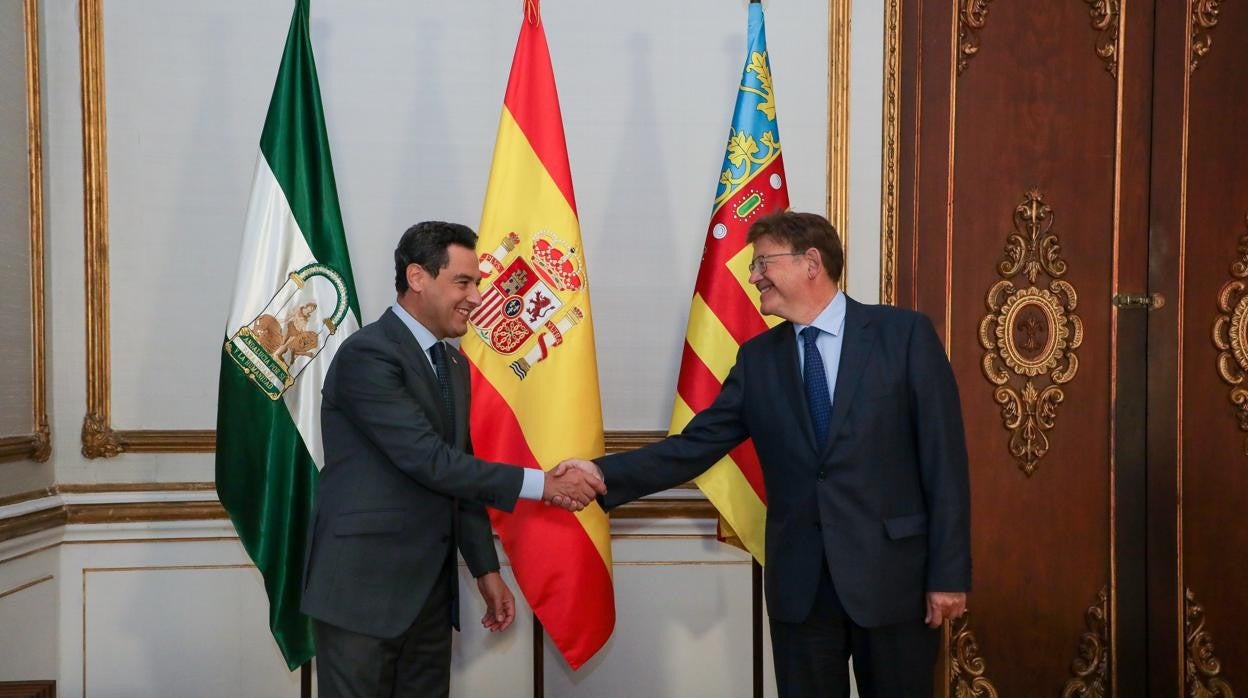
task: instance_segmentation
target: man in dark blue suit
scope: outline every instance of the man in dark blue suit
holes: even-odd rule
[[[449,695],[452,627],[458,628],[457,549],[474,577],[487,609],[481,625],[492,631],[503,631],[515,618],[514,597],[502,579],[486,506],[510,512],[519,498],[550,500],[558,493],[562,504],[576,511],[603,490],[600,479],[557,479],[538,470],[481,460],[472,455],[469,427],[470,378],[466,360],[443,340],[464,335],[470,313],[481,302],[475,234],[467,226],[429,220],[407,229],[394,252],[397,301],[377,319],[343,341],[326,375],[321,415],[325,457],[307,541],[301,611],[314,619],[319,698],[416,696],[427,698]]]
[[[761,311],[788,320],[743,344],[718,397],[678,434],[644,448],[596,460],[609,490],[601,499],[605,509],[678,485],[702,473],[745,439],[752,438],[762,465],[768,501],[765,582],[779,694],[783,697],[849,696],[848,659],[852,657],[860,696],[910,698],[931,696],[941,622],[963,614],[971,580],[969,494],[966,448],[957,387],[945,352],[928,317],[914,311],[857,303],[838,290],[844,256],[836,231],[821,215],[784,211],[761,219],[751,227],[748,238],[754,249],[750,281],[761,293]],[[569,461],[556,470],[596,468],[589,461]]]

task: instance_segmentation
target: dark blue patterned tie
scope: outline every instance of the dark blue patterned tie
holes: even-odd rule
[[[446,346],[443,342],[437,341],[429,350],[438,380],[444,413],[450,420],[454,418],[448,358]]]
[[[818,444],[822,445],[827,442],[831,410],[831,402],[825,369],[822,357],[816,345],[816,341],[821,331],[817,327],[809,326],[800,332],[803,341],[804,355],[803,378],[807,403]]]

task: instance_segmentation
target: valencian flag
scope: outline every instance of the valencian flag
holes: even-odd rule
[[[321,386],[340,342],[359,328],[359,312],[337,195],[310,38],[308,0],[297,1],[262,134],[245,222],[238,274],[225,335],[219,383],[216,462],[216,488],[246,550],[262,574],[270,603],[269,626],[291,670],[310,659],[315,651],[309,619],[299,612],[305,538],[319,470],[324,463],[320,425]]]
[[[549,469],[568,456],[594,457],[603,453],[604,447],[588,280],[555,81],[537,0],[528,0],[506,91],[479,232],[482,303],[470,317],[470,330],[461,345],[471,364],[473,398],[471,422],[475,455],[486,459]],[[520,500],[511,515],[491,510],[492,521],[511,562],[518,584],[542,625],[571,667],[579,668],[607,641],[615,623],[608,516],[594,503],[576,514],[535,501]]]
[[[737,94],[729,137],[691,306],[670,431],[677,434],[696,414],[712,403],[735,361],[738,346],[781,320],[760,315],[758,291],[748,283],[751,248],[746,242],[748,227],[762,215],[787,209],[789,204],[777,124],[774,90],[766,46],[762,6],[756,2],[749,5],[747,57]],[[720,537],[743,547],[763,564],[766,499],[760,463],[751,441],[744,442],[694,481],[721,513]]]

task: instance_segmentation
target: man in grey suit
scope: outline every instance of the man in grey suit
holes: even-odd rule
[[[449,692],[451,627],[459,628],[455,552],[458,547],[488,607],[481,624],[493,632],[508,628],[515,616],[514,598],[502,578],[485,505],[510,512],[519,498],[550,500],[558,494],[561,503],[575,511],[606,490],[599,477],[556,478],[537,470],[479,460],[471,454],[469,431],[469,376],[464,357],[441,340],[465,334],[469,313],[481,302],[474,233],[464,225],[429,221],[407,229],[395,251],[396,303],[380,317],[342,342],[323,385],[322,426],[325,455],[307,545],[301,610],[314,619],[320,698],[343,696],[446,696]]]
[[[816,214],[785,212],[762,218],[752,225],[747,240],[754,245],[750,281],[760,292],[762,312],[788,320],[743,344],[718,396],[678,434],[638,450],[589,461],[565,461],[555,472],[579,470],[602,474],[611,491],[601,499],[605,509],[680,484],[702,473],[745,439],[752,438],[762,467],[767,497],[765,585],[779,695],[783,698],[849,697],[847,660],[852,656],[860,697],[919,698],[930,697],[941,622],[964,612],[971,579],[968,470],[959,397],[951,368],[930,320],[914,311],[857,303],[838,290],[844,258],[838,236],[827,220]]]

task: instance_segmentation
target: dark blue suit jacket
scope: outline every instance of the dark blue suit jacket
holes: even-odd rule
[[[957,387],[948,359],[929,319],[920,313],[886,306],[867,306],[847,298],[845,327],[828,441],[817,444],[804,397],[794,327],[787,321],[743,344],[718,397],[677,435],[638,450],[599,458],[609,490],[602,503],[608,508],[683,483],[703,472],[746,438],[753,438],[762,466],[768,500],[765,580],[769,614],[776,620],[799,623],[810,614],[824,559],[845,612],[861,627],[874,627],[924,618],[926,591],[968,591],[971,583],[969,489],[965,440]]]
[[[437,376],[413,334],[390,309],[378,321],[365,326],[343,342],[334,358],[324,383],[321,419],[326,463],[321,473],[307,545],[301,611],[309,616],[353,632],[384,638],[396,637],[413,623],[457,546],[474,577],[500,568],[485,505],[510,512],[515,505],[523,479],[522,468],[473,458],[469,436],[469,377],[465,358],[450,350],[455,416],[444,415]]]

